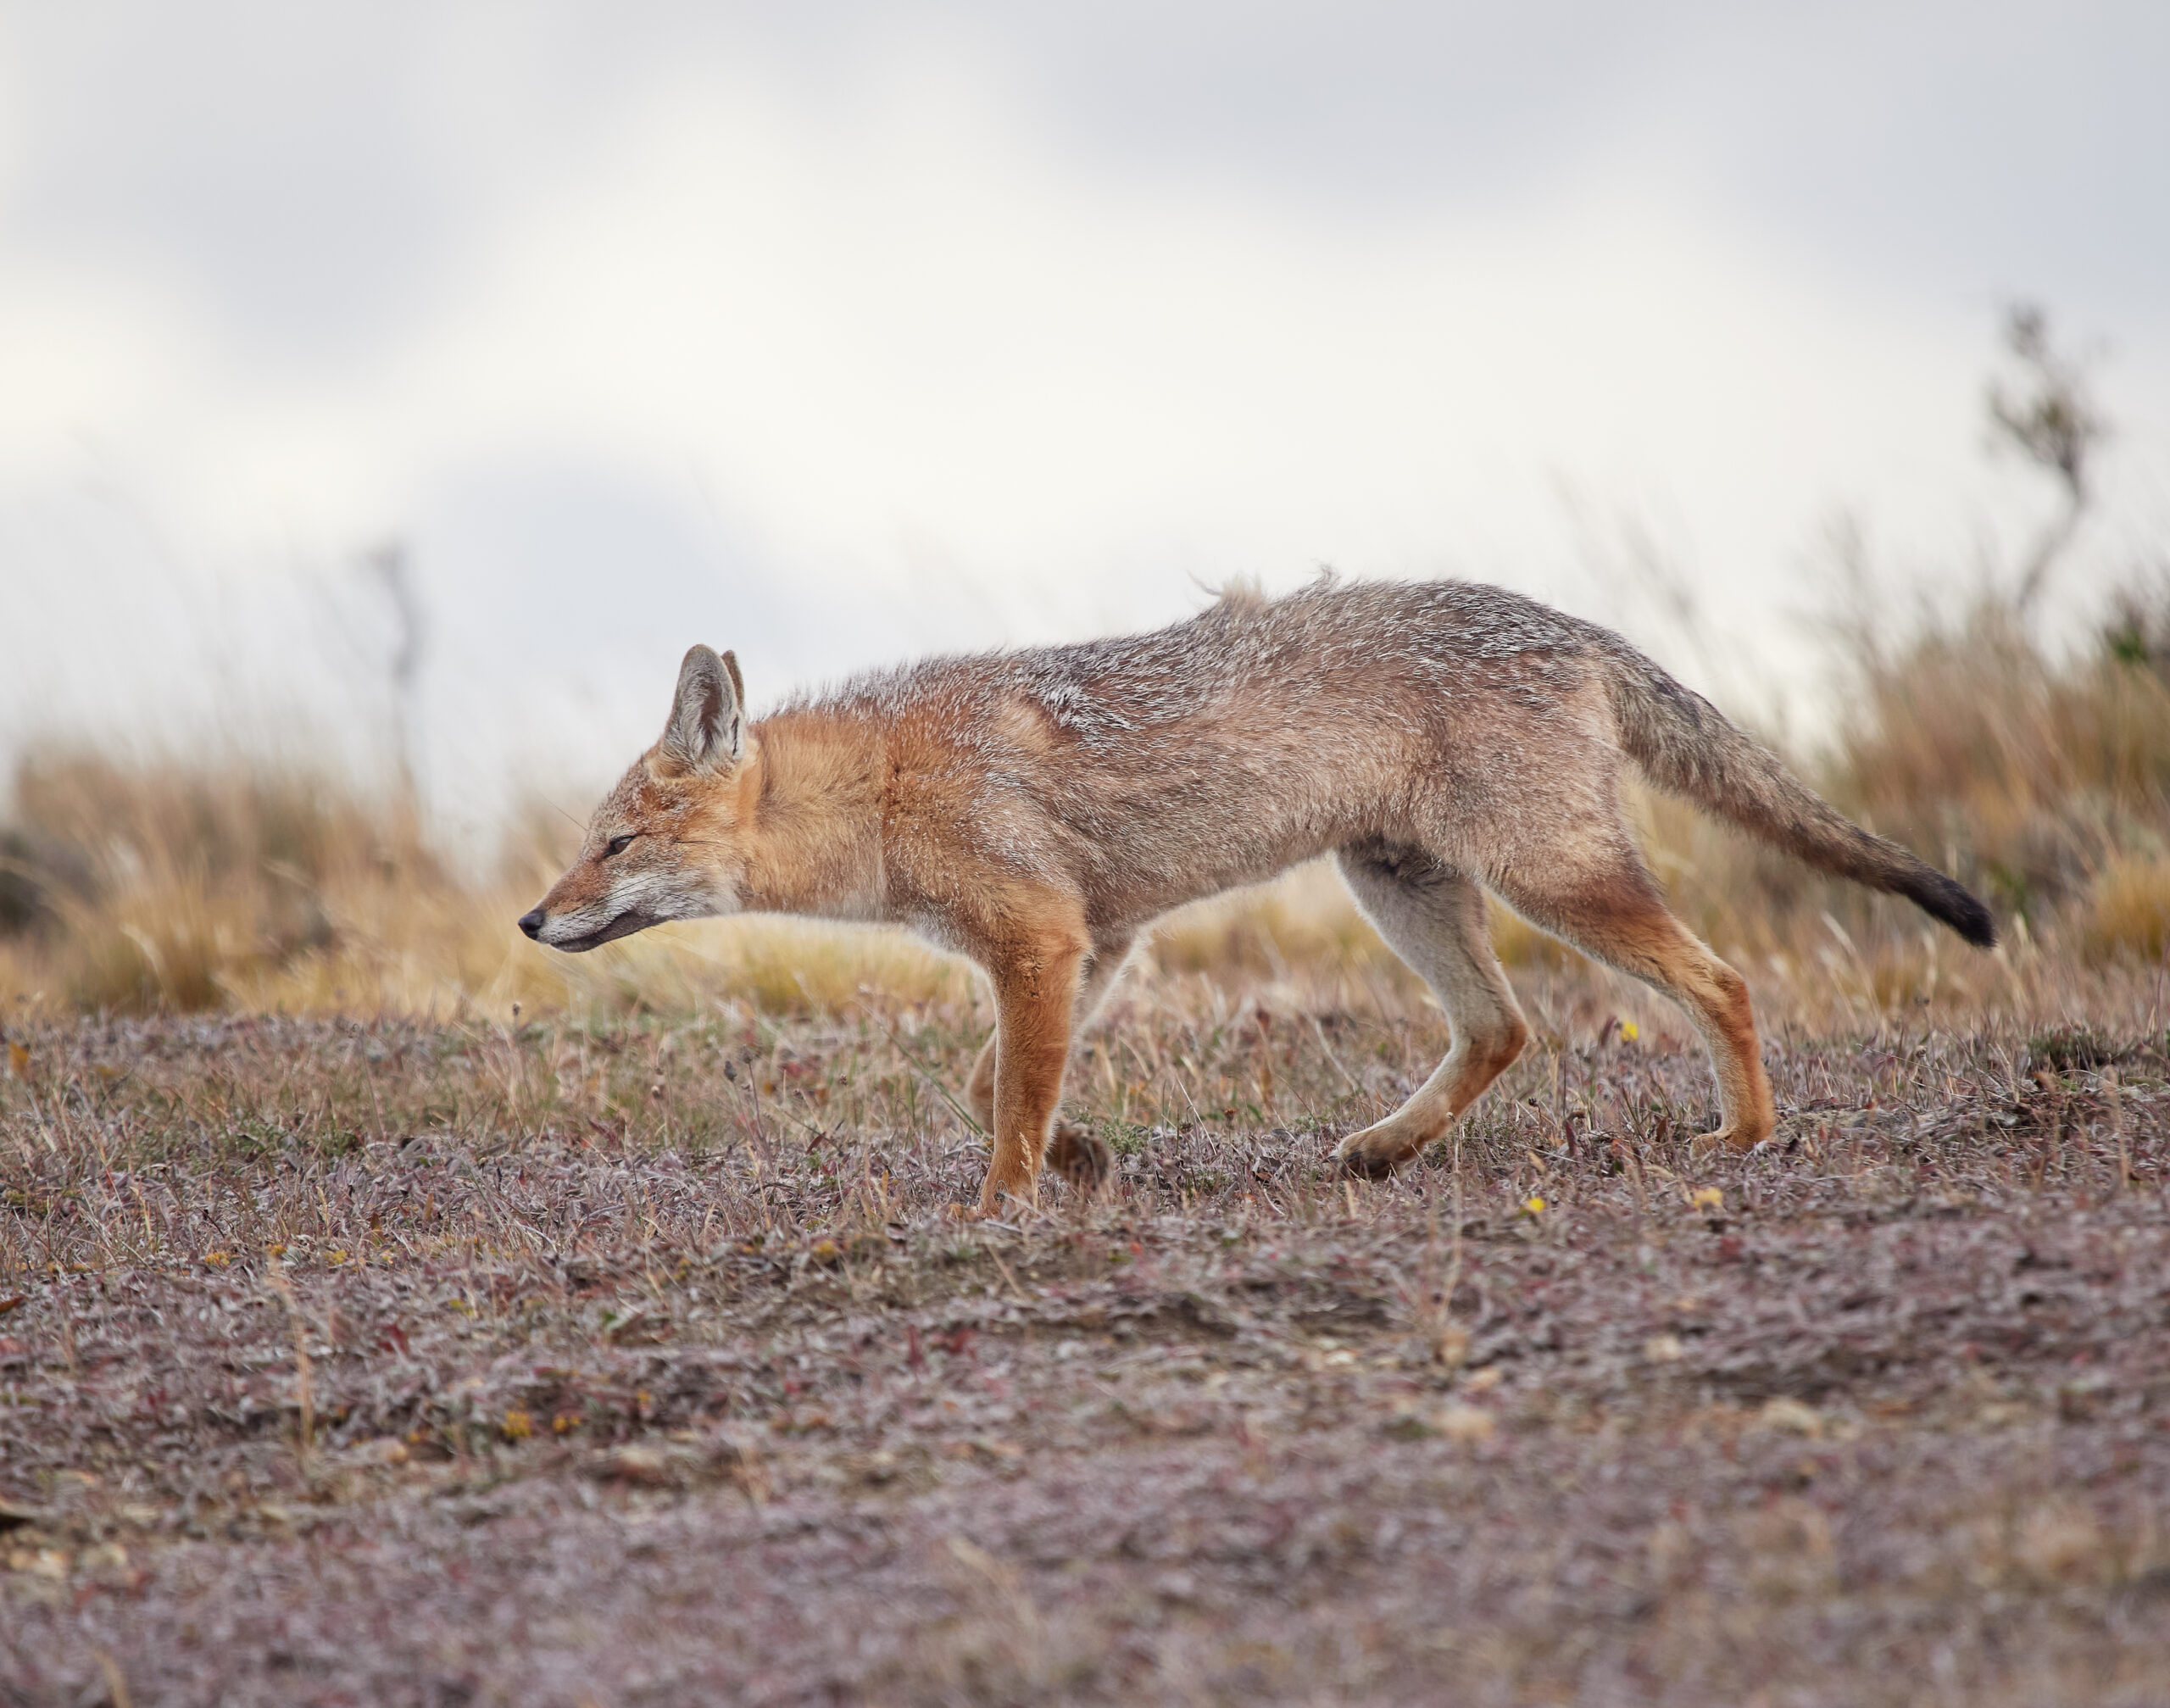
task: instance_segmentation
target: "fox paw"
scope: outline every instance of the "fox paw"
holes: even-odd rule
[[[1728,1124],[1717,1129],[1698,1135],[1691,1143],[1690,1154],[1698,1157],[1723,1153],[1744,1154],[1772,1135],[1769,1128],[1761,1131]]]
[[[1082,1188],[1094,1188],[1114,1171],[1114,1158],[1110,1149],[1085,1126],[1071,1121],[1055,1124],[1046,1154],[1046,1165]]]
[[[1332,1154],[1345,1172],[1360,1179],[1382,1180],[1390,1177],[1398,1168],[1418,1154],[1422,1145],[1410,1145],[1399,1135],[1374,1127],[1348,1136]]]

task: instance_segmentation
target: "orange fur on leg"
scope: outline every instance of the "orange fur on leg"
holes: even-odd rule
[[[1700,1138],[1744,1152],[1770,1137],[1776,1125],[1773,1099],[1761,1059],[1747,986],[1738,972],[1715,954],[1666,909],[1652,881],[1631,849],[1597,876],[1571,885],[1555,872],[1539,885],[1519,881],[1508,899],[1536,922],[1605,963],[1659,989],[1683,1008],[1706,1045],[1719,1082],[1722,1118],[1719,1127]]]
[[[1080,968],[1088,950],[1081,937],[1049,934],[1019,945],[991,960],[998,1007],[992,1159],[979,1206],[982,1215],[995,1214],[999,1197],[1006,1193],[1030,1206],[1036,1205],[1037,1182],[1066,1067]]]

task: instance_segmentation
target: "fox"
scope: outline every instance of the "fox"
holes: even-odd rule
[[[1621,783],[1633,772],[1820,871],[1907,899],[1979,949],[1996,943],[1989,910],[1956,881],[1839,814],[1757,742],[1614,631],[1505,589],[1462,581],[1347,582],[1329,576],[1277,598],[1241,587],[1172,626],[1116,638],[939,658],[859,676],[749,721],[737,656],[697,644],[685,654],[664,731],[594,811],[576,860],[517,926],[536,943],[578,954],[667,921],[755,911],[897,923],[982,968],[994,993],[995,1025],[968,1075],[965,1104],[992,1145],[976,1214],[1035,1205],[1044,1167],[1088,1184],[1106,1171],[1105,1148],[1057,1113],[1074,1035],[1101,1010],[1139,937],[1171,910],[1328,854],[1379,937],[1430,988],[1449,1025],[1445,1057],[1399,1109],[1339,1140],[1333,1157],[1353,1174],[1383,1178],[1441,1138],[1527,1046],[1531,1030],[1488,938],[1487,893],[1538,928],[1677,1003],[1708,1049],[1719,1090],[1719,1123],[1704,1142],[1745,1152],[1772,1136],[1777,1120],[1744,980],[1670,912],[1628,826]]]

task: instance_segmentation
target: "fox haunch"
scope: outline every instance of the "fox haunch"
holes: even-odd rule
[[[1538,927],[1663,992],[1683,1007],[1711,1050],[1722,1097],[1717,1140],[1744,1150],[1771,1135],[1775,1119],[1744,982],[1670,914],[1629,833],[1619,793],[1626,768],[1823,871],[1908,898],[1979,947],[1995,940],[1986,908],[1950,878],[1841,816],[1743,732],[1615,634],[1504,590],[1462,583],[1344,584],[1325,580],[1283,599],[1232,594],[1183,623],[1141,636],[930,661],[862,678],[748,724],[736,659],[697,646],[686,655],[665,731],[595,812],[577,860],[520,926],[541,943],[581,951],[663,921],[749,910],[899,922],[981,965],[994,986],[998,1026],[970,1075],[968,1103],[994,1142],[981,1208],[1007,1193],[1032,1201],[1043,1162],[1088,1173],[1100,1161],[1092,1141],[1054,1121],[1072,1035],[1101,1005],[1139,933],[1168,910],[1333,852],[1358,903],[1394,950],[1427,981],[1451,1022],[1451,1049],[1432,1077],[1391,1115],[1343,1139],[1336,1154],[1355,1171],[1383,1174],[1438,1138],[1522,1050],[1529,1031],[1486,932],[1487,891]]]

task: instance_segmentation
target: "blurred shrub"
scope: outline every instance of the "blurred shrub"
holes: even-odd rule
[[[2118,855],[2111,860],[2091,882],[2082,916],[2082,950],[2090,960],[2099,961],[2128,956],[2159,963],[2170,946],[2170,860]]]
[[[36,941],[47,973],[65,1000],[85,1008],[203,1008],[236,999],[266,973],[333,947],[340,937],[335,905],[369,889],[441,887],[443,875],[405,814],[382,811],[325,776],[225,759],[125,764],[93,754],[47,754],[26,760],[14,780],[14,823],[6,834],[15,899],[6,915]]]

